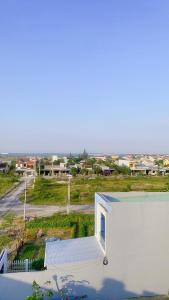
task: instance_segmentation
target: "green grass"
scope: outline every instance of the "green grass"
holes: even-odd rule
[[[18,181],[17,177],[13,175],[3,174],[0,173],[0,197],[6,192]]]
[[[40,259],[44,258],[45,240],[46,236],[53,236],[63,238],[76,238],[81,237],[90,236],[94,234],[94,215],[76,214],[64,215],[66,214],[55,214],[54,216],[48,217],[35,218],[34,220],[27,222],[26,227],[27,237],[31,238],[31,240],[27,240],[19,252],[15,259]],[[40,238],[36,238],[36,235],[40,228],[42,230],[44,235]],[[54,234],[52,234],[52,229]]]
[[[29,241],[25,243],[19,252],[15,259],[37,259],[44,258],[45,248],[45,244],[43,240],[37,240],[33,241]]]
[[[51,179],[37,178],[35,183],[34,190],[33,188],[29,188],[27,192],[27,203],[38,204],[57,204],[64,205],[66,204],[67,194],[66,184],[59,184],[55,179]],[[23,197],[22,195],[21,199],[21,201]]]
[[[94,215],[84,214],[72,214],[68,215],[64,214],[54,214],[54,215],[50,217],[46,217],[36,218],[33,220],[27,223],[26,228],[29,229],[39,229],[60,228],[72,228],[72,238],[74,237],[78,237],[89,236],[94,234]]]
[[[6,247],[8,247],[9,243],[10,245],[11,240],[9,236],[4,234],[1,234],[0,237],[0,252]]]
[[[77,177],[71,179],[71,204],[90,204],[94,202],[94,196],[95,192],[99,192],[132,191],[169,191],[169,176],[163,177],[164,176],[152,177],[144,176],[132,177],[113,176],[107,177],[99,176],[95,178],[89,178]],[[67,183],[59,183],[58,179],[53,179],[37,178],[36,180],[34,189],[30,187],[27,194],[27,202],[29,203],[43,205],[65,205],[67,202]]]

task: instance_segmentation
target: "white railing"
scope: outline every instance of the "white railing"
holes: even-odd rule
[[[32,267],[32,263],[36,260],[32,259],[27,259],[23,260],[15,260],[11,262],[8,262],[8,266],[7,271],[8,273],[19,272],[28,272],[33,270]]]
[[[8,253],[6,249],[2,251],[0,255],[0,272],[2,273],[6,273],[7,271],[7,262],[8,264],[7,259],[7,255]]]

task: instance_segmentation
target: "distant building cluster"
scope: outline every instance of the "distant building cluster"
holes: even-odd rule
[[[33,156],[13,157],[0,155],[0,173],[7,173],[12,170],[18,174],[22,175],[33,176],[37,175],[48,176],[66,176],[91,175],[93,174],[107,176],[114,174],[121,174],[134,176],[141,175],[153,176],[160,175],[169,175],[169,155],[137,155],[130,154],[126,155],[107,155],[89,154],[85,151],[80,155],[74,155],[70,154],[66,156],[57,155],[39,156]]]

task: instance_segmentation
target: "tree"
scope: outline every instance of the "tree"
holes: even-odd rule
[[[80,172],[81,175],[88,175],[88,171],[89,173],[88,169],[84,168],[82,168]]]
[[[60,165],[60,163],[64,163],[64,159],[63,158],[59,158],[61,159],[54,160],[53,164],[56,165]]]
[[[74,165],[74,164],[78,164],[81,160],[81,158],[79,157],[73,157],[72,155],[72,157],[68,159],[68,161],[67,166]]]
[[[12,160],[9,168],[9,172],[13,173],[15,171],[16,165],[16,161],[14,160]]]
[[[155,163],[157,166],[162,167],[163,167],[164,162],[161,158],[160,160],[156,160]]]
[[[131,171],[129,167],[125,166],[119,166],[115,164],[113,165],[115,166],[113,166],[115,170],[118,174],[129,175],[131,174]]]
[[[105,162],[104,163],[106,166],[111,167],[112,167],[113,161],[111,157],[107,157]]]
[[[98,175],[101,174],[102,174],[102,170],[99,166],[95,166],[94,169],[94,173]]]
[[[93,165],[96,163],[96,159],[94,158],[87,158],[85,162],[85,166],[92,167],[93,169]]]
[[[98,159],[97,162],[97,164],[102,165],[104,164],[104,161],[102,159]]]
[[[76,176],[78,172],[77,168],[73,167],[72,167],[70,171],[71,174],[74,178]]]

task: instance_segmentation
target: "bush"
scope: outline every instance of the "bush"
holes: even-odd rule
[[[88,228],[87,224],[81,223],[79,223],[79,235],[77,236],[81,237],[85,237],[88,236]]]
[[[38,271],[43,270],[44,266],[44,259],[43,258],[39,258],[39,259],[35,261],[32,263],[32,267],[33,269]]]

